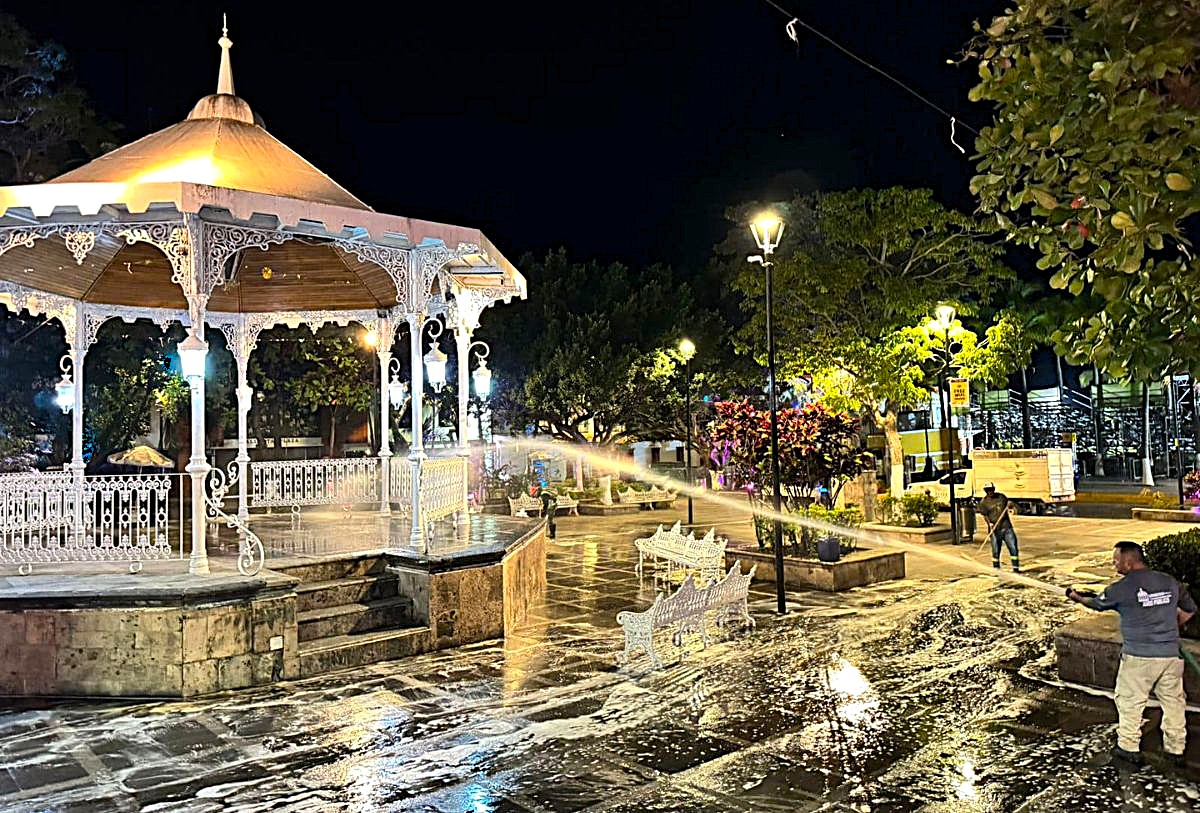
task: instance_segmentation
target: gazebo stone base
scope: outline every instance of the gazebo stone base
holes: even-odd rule
[[[181,697],[266,684],[299,675],[293,578],[266,572],[252,579],[226,574],[197,577],[153,572],[137,576],[113,574],[69,576],[35,576],[7,578],[0,588],[0,648],[8,655],[0,665],[0,692],[10,695],[138,696]]]
[[[540,520],[512,524],[505,533],[490,532],[489,542],[432,555],[376,550],[268,560],[269,569],[250,579],[215,561],[213,574],[198,577],[179,572],[185,562],[150,563],[141,574],[82,572],[0,578],[0,695],[21,696],[190,697],[269,684],[504,636],[522,621],[545,594],[545,526]]]

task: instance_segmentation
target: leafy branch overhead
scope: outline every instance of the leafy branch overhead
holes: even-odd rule
[[[1200,270],[1190,241],[1200,206],[1200,90],[1194,72],[1200,52],[1200,0],[1170,0],[1152,4],[1139,0],[1021,0],[1016,9],[996,18],[971,42],[966,55],[977,63],[981,82],[970,92],[973,100],[991,103],[996,117],[977,139],[978,173],[970,183],[983,208],[1018,241],[1036,249],[1053,286],[1090,299],[1089,306],[1054,335],[1056,342],[1073,362],[1093,362],[1116,377],[1148,380],[1170,372],[1200,372],[1200,327],[1194,316],[1200,306]]]

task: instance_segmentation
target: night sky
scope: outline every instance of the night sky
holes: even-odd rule
[[[635,265],[664,260],[686,272],[703,264],[727,227],[722,212],[739,201],[789,197],[791,191],[899,184],[931,186],[943,201],[969,209],[970,162],[950,145],[947,120],[803,30],[799,47],[785,37],[785,18],[761,0],[651,1],[590,4],[486,3],[295,4],[174,2],[111,4],[30,3],[11,10],[25,27],[64,44],[101,112],[122,125],[124,142],[181,120],[198,97],[215,91],[221,10],[229,11],[236,89],[264,119],[268,129],[374,208],[391,213],[479,227],[511,258],[563,244],[574,256],[616,259]],[[932,0],[820,3],[780,0],[826,34],[909,82],[977,128],[988,111],[966,101],[974,69],[945,64],[971,35],[971,20],[989,18],[1003,3]],[[971,152],[971,135],[960,132],[960,142]]]

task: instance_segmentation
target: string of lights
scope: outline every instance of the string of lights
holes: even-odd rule
[[[897,77],[854,52],[786,9],[773,0],[763,0],[770,6],[785,16],[790,21],[784,27],[789,38],[799,46],[799,38],[796,27],[802,27],[845,55],[898,86],[917,99],[949,120],[951,128],[950,142],[964,155],[966,150],[955,141],[956,127],[961,127],[978,136],[980,132],[961,121],[945,109]]]

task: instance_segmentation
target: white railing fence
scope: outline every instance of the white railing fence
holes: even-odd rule
[[[250,508],[289,506],[353,504],[378,502],[380,498],[379,485],[379,462],[377,458],[341,458],[329,459],[250,462]]]
[[[135,572],[143,561],[182,556],[182,474],[105,475],[84,478],[81,486],[69,472],[0,475],[0,563],[17,564],[21,573],[28,573],[34,564],[45,563],[128,561]]]
[[[456,457],[429,459],[423,462],[421,473],[421,504],[425,522],[433,522],[467,509],[465,499],[468,463],[464,457]]]
[[[411,513],[412,499],[412,463],[404,456],[393,456],[389,462],[389,498],[392,510],[401,515],[407,515]]]

